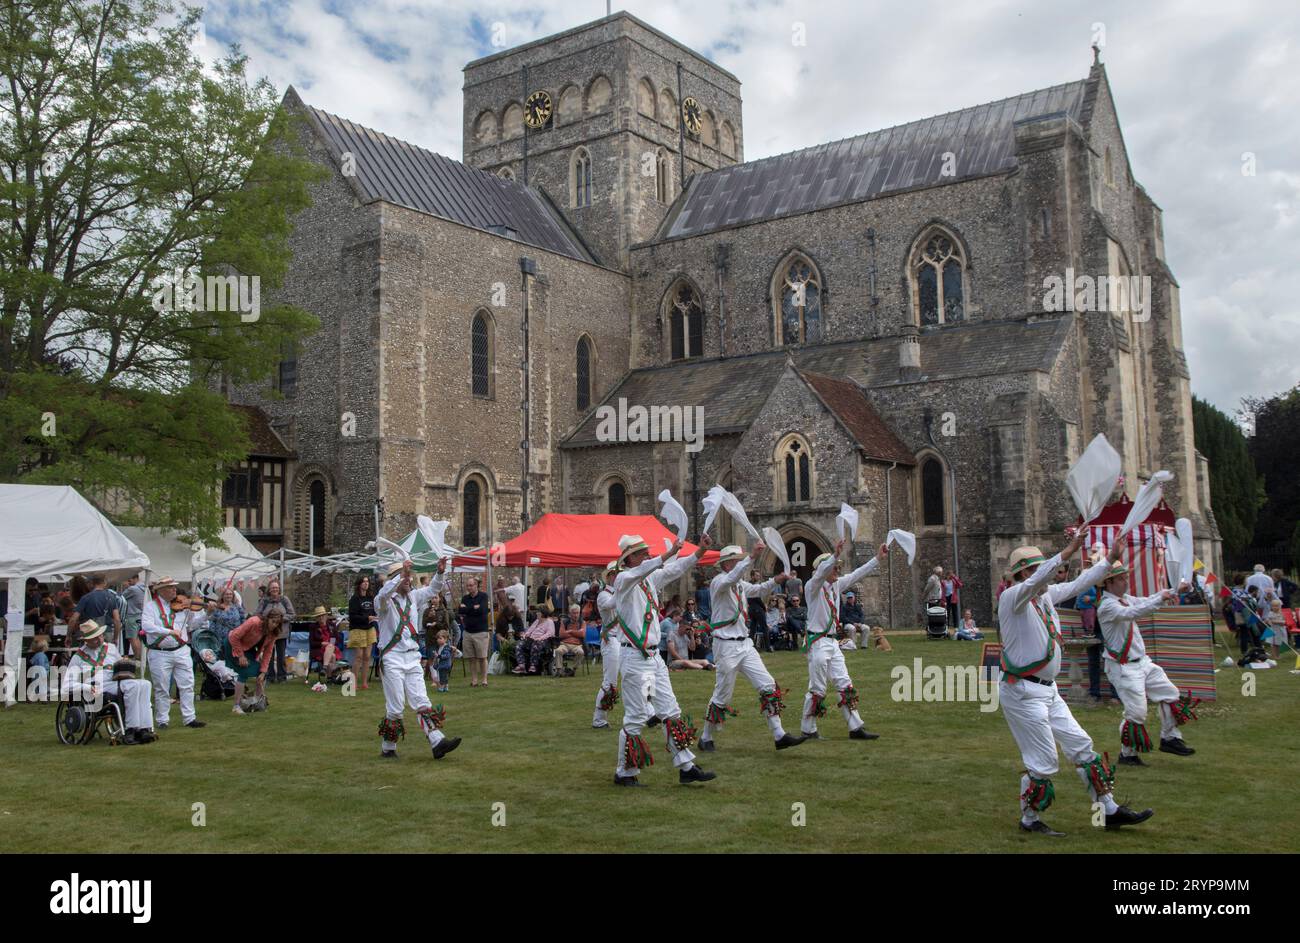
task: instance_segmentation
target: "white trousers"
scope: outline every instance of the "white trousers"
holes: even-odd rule
[[[817,719],[813,712],[814,696],[825,699],[829,683],[838,693],[853,685],[843,655],[835,639],[828,637],[822,637],[812,644],[807,653],[809,672],[808,694],[806,694],[800,728],[804,734],[817,733]],[[841,706],[841,712],[851,733],[865,725],[857,710]]]
[[[1091,785],[1084,766],[1097,756],[1091,738],[1075,719],[1055,684],[1048,686],[1022,680],[1012,684],[1002,680],[999,691],[999,705],[1020,751],[1026,772],[1021,779],[1021,797],[1028,788],[1030,778],[1051,779],[1058,771],[1058,746],[1075,768],[1095,802],[1100,798]],[[1020,802],[1023,822],[1031,823],[1037,819],[1037,812],[1026,804],[1023,797]],[[1114,804],[1108,793],[1103,799],[1109,813],[1114,810]]]
[[[427,693],[424,672],[420,663],[420,654],[418,648],[401,652],[391,651],[381,657],[381,668],[382,684],[385,700],[386,717],[391,720],[402,720],[405,705],[409,705],[415,711],[432,706]],[[441,730],[431,728],[424,731],[431,745],[435,746],[445,737]],[[395,744],[384,740],[381,747],[388,753],[396,749]]]
[[[171,706],[170,695],[171,682],[174,678],[178,689],[183,723],[188,723],[195,719],[194,696],[194,675],[190,647],[186,645],[172,651],[148,650],[148,663],[153,685],[154,711],[156,724],[160,726],[169,723]]]
[[[713,638],[713,646],[715,665],[715,687],[709,702],[719,708],[725,708],[730,705],[737,676],[742,675],[760,694],[777,691],[777,683],[765,666],[751,639],[747,637],[742,639]],[[779,715],[767,715],[767,721],[776,741],[785,735]],[[712,741],[722,725],[706,722],[702,739]]]
[[[626,767],[626,749],[629,736],[640,736],[647,720],[653,716],[663,721],[679,718],[681,711],[671,686],[669,671],[662,658],[656,652],[647,658],[634,649],[625,647],[620,656],[620,668],[622,680],[621,692],[624,706],[624,721],[619,737],[616,773],[620,776],[636,775],[639,771],[636,767]],[[678,750],[664,724],[666,746],[676,768],[685,769],[693,765],[694,755],[689,749]]]
[[[1122,665],[1108,656],[1104,656],[1104,666],[1107,678],[1114,687],[1124,708],[1124,720],[1120,723],[1121,735],[1125,722],[1146,725],[1149,699],[1157,702],[1161,723],[1160,739],[1183,739],[1170,705],[1179,699],[1179,692],[1161,667],[1146,656]],[[1131,756],[1137,753],[1132,746],[1121,746],[1121,755]]]
[[[603,725],[608,723],[607,712],[600,707],[606,693],[612,688],[619,686],[621,650],[623,646],[611,632],[611,637],[603,639],[601,643],[602,683],[596,694],[593,724]]]
[[[103,691],[107,694],[122,694],[124,702],[124,724],[129,729],[154,729],[154,722],[150,708],[150,682],[138,678],[119,681],[108,681],[103,684]]]

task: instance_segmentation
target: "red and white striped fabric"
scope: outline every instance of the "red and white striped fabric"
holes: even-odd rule
[[[1121,560],[1130,568],[1130,594],[1136,596],[1151,595],[1168,587],[1163,561],[1165,546],[1164,534],[1169,528],[1156,524],[1140,524],[1126,535],[1127,549]],[[1081,564],[1086,567],[1091,555],[1091,548],[1099,543],[1108,554],[1115,535],[1122,529],[1119,525],[1089,525],[1081,555]]]

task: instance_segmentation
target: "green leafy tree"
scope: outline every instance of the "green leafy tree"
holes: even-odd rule
[[[1193,417],[1195,446],[1208,460],[1212,506],[1227,555],[1239,554],[1250,545],[1259,508],[1263,500],[1262,485],[1250,456],[1247,440],[1241,429],[1233,419],[1207,402],[1193,397]]]
[[[306,158],[269,82],[247,78],[245,57],[234,47],[219,62],[204,64],[191,49],[201,11],[162,0],[8,0],[0,12],[0,480],[72,484],[107,507],[120,522],[171,526],[210,541],[220,528],[218,488],[228,466],[248,454],[243,422],[215,390],[222,375],[237,383],[264,379],[276,367],[283,344],[316,328],[308,312],[268,301],[288,269],[291,216],[309,204],[308,186],[322,172]],[[160,292],[169,279],[184,288],[188,276],[243,279],[244,296]]]
[[[1249,443],[1250,453],[1258,472],[1263,477],[1266,501],[1260,512],[1254,535],[1254,543],[1262,548],[1288,544],[1300,518],[1300,470],[1297,466],[1300,455],[1300,384],[1288,392],[1265,399],[1251,398],[1243,401],[1243,412],[1250,417],[1254,432]]]

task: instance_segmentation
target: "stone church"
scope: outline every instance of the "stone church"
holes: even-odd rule
[[[1176,281],[1165,260],[1161,210],[1133,177],[1104,65],[1095,60],[1080,80],[778,156],[746,162],[739,78],[629,14],[622,13],[472,62],[464,68],[463,160],[455,161],[314,108],[290,88],[283,107],[300,117],[307,153],[330,171],[297,221],[284,298],[316,314],[323,327],[286,353],[272,389],[235,387],[229,399],[260,412],[292,458],[284,472],[283,544],[299,550],[356,551],[374,537],[378,498],[387,537],[409,533],[417,513],[452,521],[451,540],[469,548],[507,539],[546,511],[654,514],[658,491],[669,487],[690,510],[716,481],[738,494],[755,526],[774,525],[806,563],[834,543],[834,517],[845,501],[862,515],[853,557],[860,562],[891,526],[918,534],[914,567],[899,553],[861,588],[872,621],[915,626],[924,577],[935,564],[959,568],[965,604],[987,625],[1004,558],[1021,542],[1055,547],[1076,515],[1063,479],[1085,444],[1102,431],[1123,455],[1127,492],[1161,467],[1177,475],[1165,498],[1195,525],[1202,560],[1218,561],[1205,462],[1195,450]],[[1142,306],[1046,306],[1044,285],[1072,276],[1150,278]],[[601,410],[637,407],[702,417],[702,443],[602,433]]]

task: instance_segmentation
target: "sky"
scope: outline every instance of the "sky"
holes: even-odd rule
[[[1244,396],[1269,396],[1300,383],[1300,157],[1300,3],[1245,0],[1091,3],[984,0],[881,3],[845,0],[660,0],[615,4],[730,70],[742,82],[745,157],[751,160],[1085,77],[1097,41],[1109,76],[1135,178],[1164,211],[1166,258],[1180,284],[1184,339],[1194,393],[1231,414]],[[269,78],[281,91],[291,83],[314,106],[454,158],[460,159],[462,67],[471,60],[605,16],[604,0],[211,0],[205,5],[203,54],[210,58],[235,41],[250,58],[250,74]]]

